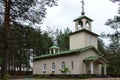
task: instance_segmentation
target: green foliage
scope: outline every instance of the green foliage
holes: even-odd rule
[[[120,54],[118,53],[115,54],[109,54],[106,56],[106,60],[107,59],[109,63],[107,69],[107,73],[112,76],[118,77],[120,74],[119,70],[120,72],[120,59],[119,61],[120,57]]]
[[[3,29],[2,25],[0,23],[0,65],[1,67],[2,57],[1,56],[3,45],[2,41],[3,41],[2,35]]]
[[[51,37],[48,35],[50,34],[44,31],[41,31],[41,30],[37,28],[33,28],[28,26],[24,26],[16,24],[18,26],[12,25],[11,24],[10,30],[9,37],[10,35],[9,40],[9,55],[8,53],[9,58],[8,56],[9,61],[8,64],[9,62],[8,69],[10,65],[13,66],[14,66],[13,68],[12,66],[12,70],[15,70],[15,67],[18,67],[19,67],[21,71],[22,64],[23,65],[25,65],[25,67],[29,68],[27,69],[31,68],[30,63],[29,65],[30,57],[31,56],[38,56],[49,52],[47,52],[50,46],[51,47],[53,45],[53,41]],[[2,44],[3,45],[2,43],[3,39],[1,35],[0,38],[0,53],[4,52],[3,51],[2,46],[3,48]],[[0,28],[0,33],[2,33],[3,29],[2,25]],[[1,53],[0,56],[1,58]]]
[[[30,25],[41,24],[44,17],[45,18],[45,15],[46,15],[46,6],[48,6],[48,7],[52,7],[53,5],[56,5],[56,0],[21,0],[20,2],[19,0],[0,0],[0,5],[2,6],[0,7],[0,23],[4,23],[5,25],[4,25],[4,33],[3,32],[4,36],[2,36],[4,39],[2,43],[4,42],[4,45],[1,44],[0,45],[4,46],[4,48],[0,48],[3,49],[4,51],[2,52],[3,54],[2,56],[3,58],[2,64],[4,65],[2,66],[2,77],[7,73],[7,65],[8,65],[8,61],[7,62],[8,58],[10,59],[11,57],[8,57],[8,55],[10,55],[10,53],[8,52],[13,51],[7,48],[10,46],[8,44],[10,44],[9,42],[10,42],[8,38],[9,38],[9,27],[10,27],[10,24],[14,24],[16,26],[16,23],[19,23],[19,24],[24,25],[24,23],[30,24]],[[14,44],[14,46],[17,46],[17,47],[14,47],[14,48],[19,48],[19,49],[15,49],[15,50],[18,50],[16,52],[13,53],[11,53],[14,54],[12,57],[15,57],[15,53],[17,53],[19,51],[19,55],[20,53],[23,53],[19,56],[22,57],[19,62],[18,61],[17,59],[13,61],[17,61],[19,63],[20,62],[20,66],[21,66],[21,62],[24,62],[25,65],[25,62],[21,60],[27,59],[26,57],[28,57],[28,55],[26,54],[26,46],[25,47],[26,43],[25,43],[25,33],[22,36],[20,36],[20,39],[21,41],[20,42],[21,42],[21,44],[23,44],[23,45],[20,45],[21,47],[19,47],[18,46]],[[27,48],[27,51],[30,51],[30,48],[29,49]],[[17,41],[13,41],[14,43],[17,43]],[[15,63],[11,63],[16,65]],[[21,38],[23,38],[22,40]],[[25,55],[27,55],[27,56],[25,56]],[[22,58],[24,58],[24,59],[22,59]],[[23,57],[24,54],[24,57]],[[10,38],[12,38],[10,37]],[[38,47],[37,48],[38,49]],[[10,66],[9,67],[10,68]],[[11,42],[12,43],[12,42]],[[13,46],[12,46],[13,47]],[[4,52],[4,53],[3,53]],[[9,53],[9,54],[8,53]],[[1,55],[0,56],[1,56]],[[14,59],[14,58],[13,58]],[[29,61],[29,60],[28,60]],[[28,63],[28,62],[27,62]],[[25,67],[25,66],[24,66]],[[14,69],[15,69],[15,68]],[[21,68],[20,69],[21,69]]]
[[[60,29],[60,32],[59,30],[55,31],[57,32],[56,36],[56,40],[57,44],[61,49],[62,51],[69,50],[69,35],[71,32],[72,31],[68,28],[66,28],[63,33]]]
[[[22,26],[24,22],[30,24],[36,24],[34,23],[38,24],[42,23],[43,17],[44,19],[46,14],[46,10],[47,8],[45,7],[51,7],[55,5],[57,5],[57,0],[20,0],[22,1],[16,0],[9,0],[12,2],[8,4],[10,4],[10,22],[14,23],[12,24],[17,23],[21,23]],[[5,9],[4,11],[5,8],[4,3],[5,5],[5,0],[0,0],[0,6],[1,4],[0,13],[0,22],[2,22],[3,24],[4,20],[4,13]]]
[[[8,80],[10,76],[11,75],[7,74],[5,76],[4,75],[2,79],[0,79],[1,80]]]
[[[60,69],[61,73],[66,73],[71,72],[68,70],[70,69],[66,67],[62,69]]]
[[[107,26],[111,26],[109,27],[111,28],[115,31],[112,33],[105,34],[106,36],[105,37],[109,39],[110,43],[108,47],[108,51],[113,54],[120,52],[120,30],[119,32],[120,28],[120,25],[119,27],[120,23],[119,24],[120,20],[120,17],[119,16],[115,16],[115,18],[113,19],[109,19],[106,23]]]
[[[56,75],[52,74],[44,75],[35,74],[34,76],[33,74],[33,78],[37,79],[36,78],[38,79],[42,78],[47,79],[84,79],[90,78],[94,78],[98,77],[94,74],[86,74],[74,75],[64,74]]]
[[[45,32],[44,32],[42,36],[42,43],[43,47],[41,49],[42,54],[48,53],[48,49],[52,46],[53,46],[53,41],[51,37],[50,38],[49,33]]]
[[[120,25],[119,27],[120,23],[120,16],[116,16],[112,19],[108,19],[108,20],[105,24],[111,28],[111,30],[112,28],[114,32],[113,33],[109,33],[105,34],[104,32],[104,37],[110,40],[108,41],[110,42],[107,47],[107,51],[108,55],[107,53],[106,58],[108,61],[109,62],[107,70],[109,75],[114,76],[120,76],[120,71],[119,73],[120,69]]]
[[[82,79],[90,78],[94,78],[97,77],[93,74],[82,74],[78,77]]]
[[[35,74],[34,73],[33,78],[45,78],[47,76],[44,77],[43,75]]]
[[[2,60],[4,59],[0,58],[0,67],[2,62]]]
[[[107,55],[107,53],[106,46],[102,40],[102,39],[99,38],[98,41],[98,49],[103,55]]]

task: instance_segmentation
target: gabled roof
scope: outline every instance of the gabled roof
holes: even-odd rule
[[[102,57],[103,56],[91,56],[89,57],[84,59],[83,61],[87,62],[88,61],[94,61],[100,59],[105,60],[103,61],[107,63],[109,62]]]
[[[86,29],[81,29],[83,30],[79,30],[72,33],[70,33],[70,35],[75,34],[81,32],[86,32],[92,34],[96,36],[100,36],[99,35],[90,31]]]
[[[75,21],[85,18],[91,21],[93,21],[93,20],[84,15],[82,15],[77,18],[72,21]]]
[[[75,54],[76,53],[77,54],[83,51],[90,50],[88,49],[93,49],[98,52],[96,53],[101,56],[103,56],[103,54],[98,50],[92,46],[87,46],[89,47],[86,47],[78,49],[72,50],[61,52],[56,53],[52,54],[48,54],[35,57],[32,59],[37,60],[47,58],[53,57],[66,55]]]
[[[48,49],[61,49],[59,47],[54,45],[55,46],[53,46]]]
[[[92,61],[96,60],[100,58],[100,56],[91,56],[89,57],[84,59],[84,61]]]

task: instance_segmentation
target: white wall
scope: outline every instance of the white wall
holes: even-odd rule
[[[47,66],[47,70],[45,74],[51,74],[52,72],[52,63],[55,63],[55,74],[61,74],[60,70],[61,68],[61,63],[64,61],[66,65],[67,69],[68,67],[70,71],[71,72],[67,74],[79,74],[79,67],[78,69],[79,64],[77,63],[79,63],[78,58],[78,56],[75,52],[75,55],[70,55],[62,56],[51,58],[39,60],[35,60],[33,63],[33,74],[43,74],[43,64],[46,64]],[[75,62],[74,63],[74,69],[71,69],[71,61]]]
[[[85,31],[83,31],[70,35],[69,39],[70,41],[70,50],[78,49],[83,48],[89,46],[95,46],[93,47],[98,48],[98,43],[97,36],[92,34],[93,33],[89,33]]]
[[[55,73],[56,74],[61,74],[60,70],[61,68],[61,63],[64,61],[66,65],[67,69],[68,67],[71,72],[67,74],[83,74],[84,72],[84,67],[83,62],[84,64],[83,59],[84,59],[91,56],[97,56],[97,55],[94,50],[88,50],[80,53],[76,53],[78,54],[74,53],[73,55],[67,55],[55,57],[44,59],[38,60],[34,60],[33,65],[33,74],[43,74],[43,64],[46,64],[47,65],[47,69],[45,74],[52,74],[52,63],[55,63],[55,68],[56,66]],[[71,69],[71,61],[74,61],[74,69]]]

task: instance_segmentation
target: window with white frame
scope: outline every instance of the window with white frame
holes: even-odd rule
[[[52,71],[56,70],[55,69],[55,63],[52,63]]]
[[[74,63],[75,62],[71,61],[71,69],[74,69]]]
[[[45,64],[43,64],[43,71],[46,71],[47,69],[47,65]]]
[[[65,62],[63,60],[62,65],[62,69],[65,68]]]

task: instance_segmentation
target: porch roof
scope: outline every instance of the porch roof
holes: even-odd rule
[[[89,57],[84,59],[84,61],[92,61],[96,60],[100,58],[100,56],[91,56]]]
[[[102,56],[91,56],[89,57],[84,59],[83,61],[87,62],[88,61],[94,61],[100,59],[101,59],[106,63],[108,63],[107,59],[106,61]]]

